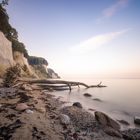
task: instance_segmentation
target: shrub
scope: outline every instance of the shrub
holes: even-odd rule
[[[20,77],[21,77],[21,69],[19,65],[19,64],[16,65],[11,67],[6,70],[6,72],[4,76],[3,85],[7,87],[9,87],[15,84],[16,80]]]
[[[46,61],[45,59],[41,57],[29,56],[28,59],[29,64],[32,65],[40,65],[45,64],[43,65],[48,65],[47,59]]]
[[[26,49],[25,50],[25,45],[22,43],[18,41],[18,33],[15,28],[12,27],[9,22],[9,17],[7,13],[5,7],[4,9],[1,3],[0,6],[0,31],[2,31],[7,39],[11,41],[12,43],[12,47],[13,51],[18,51],[23,53],[26,58],[28,57],[28,53]],[[8,3],[7,0],[3,0],[2,2],[7,4]]]
[[[12,50],[14,51],[18,51],[24,54],[24,58],[25,56],[27,58],[28,57],[28,53],[26,49],[25,50],[25,45],[17,40],[13,39],[12,42]]]

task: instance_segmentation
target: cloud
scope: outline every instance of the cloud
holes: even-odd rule
[[[103,46],[103,45],[108,43],[114,39],[127,32],[129,29],[125,29],[127,30],[116,31],[118,32],[112,32],[108,33],[95,36],[92,37],[72,47],[71,50],[77,53],[77,52],[82,53],[83,53],[94,50],[99,47]]]
[[[127,6],[127,5],[129,1],[130,0],[116,0],[118,1],[109,7],[103,10],[102,13],[103,16],[97,19],[97,22],[101,22],[103,20],[111,17],[117,13],[118,11]]]

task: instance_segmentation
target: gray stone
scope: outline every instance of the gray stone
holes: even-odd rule
[[[102,102],[102,100],[98,98],[94,98],[93,100],[95,101]]]
[[[68,115],[62,114],[59,116],[60,120],[61,123],[66,125],[70,124],[70,117]]]
[[[114,120],[107,115],[101,112],[97,111],[95,113],[95,118],[99,123],[105,127],[110,127],[116,130],[120,130],[120,125]]]
[[[29,114],[33,114],[34,112],[32,110],[28,109],[26,109],[26,113]]]
[[[140,140],[140,129],[134,128],[136,129],[129,129],[121,132],[123,136],[124,139],[127,140]]]
[[[104,130],[105,133],[111,136],[116,137],[122,138],[123,137],[121,133],[118,131],[110,127],[106,127]]]
[[[118,122],[124,125],[130,125],[127,121],[123,120],[117,120]]]
[[[82,108],[82,104],[80,102],[77,102],[73,103],[73,106],[75,106],[79,108]]]
[[[134,123],[140,125],[140,117],[136,116],[134,118]]]
[[[92,95],[88,93],[84,93],[84,96],[87,97],[91,97]]]
[[[93,127],[94,129],[98,124],[95,119],[94,115],[90,113],[83,109],[76,107],[72,106],[68,106],[63,108],[62,108],[61,112],[64,114],[68,115],[70,117],[71,123],[79,129],[80,129],[84,130],[82,129],[88,130],[86,129],[93,131]]]

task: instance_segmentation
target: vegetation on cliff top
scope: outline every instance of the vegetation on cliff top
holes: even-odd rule
[[[13,28],[9,22],[9,17],[5,8],[6,5],[8,5],[8,0],[2,0],[2,2],[0,2],[0,31],[4,33],[5,37],[10,41],[11,41],[12,45],[12,50],[13,52],[17,51],[20,52],[24,54],[24,57],[26,57],[28,61],[29,65],[32,65],[32,67],[36,74],[46,78],[53,78],[55,74],[55,77],[59,77],[58,74],[57,74],[52,70],[48,69],[48,71],[47,72],[46,68],[41,66],[41,65],[45,65],[48,66],[48,64],[47,60],[41,57],[31,56],[29,56],[28,51],[27,53],[26,47],[23,43],[18,40],[18,33],[15,28]],[[29,71],[27,71],[27,66],[23,67],[22,70],[26,72],[28,75]],[[12,67],[10,70],[7,70],[8,72],[8,79],[10,75],[11,76],[10,74],[9,76],[10,71],[12,74],[12,69],[13,71]],[[8,81],[7,79],[6,81]],[[12,77],[11,78],[12,80]]]
[[[25,45],[22,43],[18,41],[18,33],[15,28],[12,27],[9,22],[9,17],[7,13],[5,7],[4,9],[5,4],[8,4],[7,0],[5,3],[3,0],[1,4],[0,2],[0,31],[2,31],[6,37],[6,38],[12,42],[12,50],[14,51],[18,51],[23,53],[25,57],[28,57],[28,53],[26,49],[25,50]]]
[[[48,65],[47,59],[46,61],[44,58],[40,57],[33,56],[29,56],[28,59],[28,63],[31,65],[40,65],[45,64],[43,65]]]
[[[28,58],[28,61],[30,65],[39,65],[43,64],[48,65],[47,59],[46,61],[44,58],[39,57],[29,56],[25,46],[24,43],[20,42],[18,39],[18,33],[15,28],[12,27],[9,22],[9,17],[5,8],[4,8],[7,4],[8,6],[8,0],[2,0],[2,2],[0,4],[0,31],[2,31],[7,39],[11,41],[12,43],[12,48],[13,52],[16,51],[18,51],[24,54],[24,57]]]
[[[18,34],[15,28],[12,27],[9,23],[9,17],[7,13],[5,8],[3,7],[6,5],[4,1],[3,0],[1,4],[0,2],[0,20],[1,18],[0,23],[0,29],[4,34],[10,41],[13,39],[17,39],[18,38]]]

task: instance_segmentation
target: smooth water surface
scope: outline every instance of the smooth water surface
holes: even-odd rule
[[[91,108],[93,109],[105,112],[111,116],[116,119],[120,119],[127,120],[131,125],[131,127],[134,127],[134,122],[133,124],[134,116],[140,116],[140,79],[77,79],[79,80],[72,79],[70,80],[76,81],[80,81],[85,83],[89,85],[93,85],[98,84],[101,80],[103,84],[107,86],[108,87],[102,88],[93,88],[85,89],[85,88],[81,86],[81,88],[75,87],[71,92],[67,91],[58,91],[52,93],[61,98],[61,100],[65,101],[68,103],[64,105],[71,104],[74,102],[80,102],[86,110],[87,109]],[[89,93],[93,96],[91,97],[86,97],[82,95],[85,93]],[[102,101],[95,100],[94,101],[95,97],[96,99],[100,99]]]

